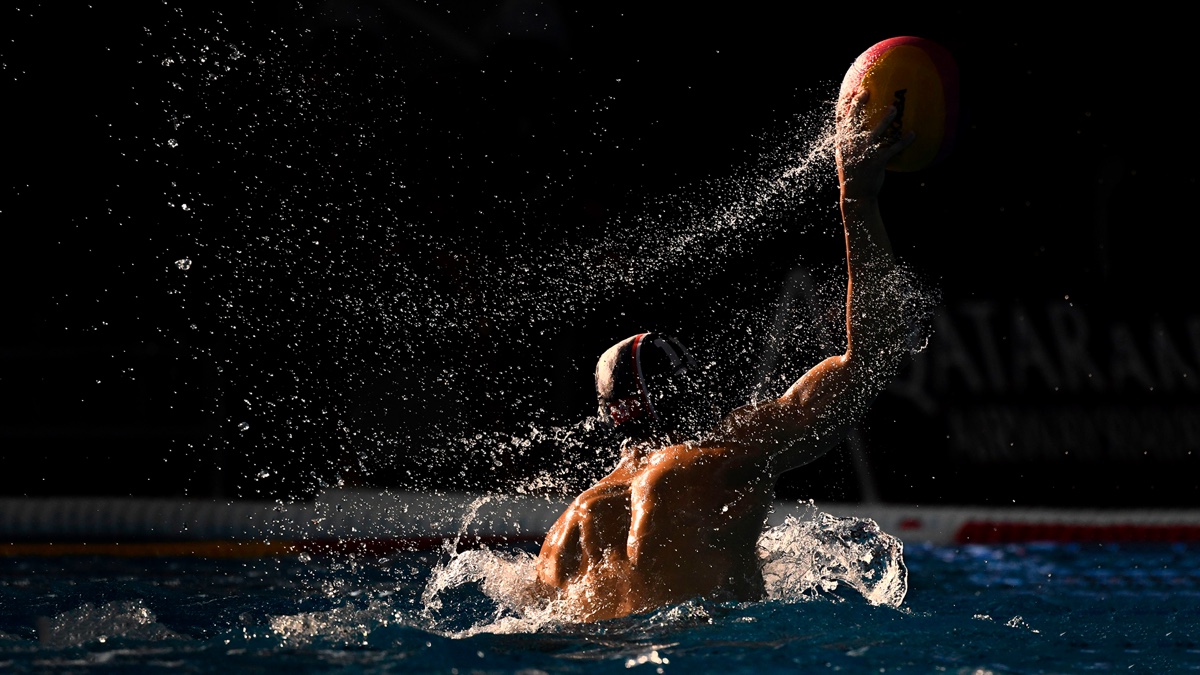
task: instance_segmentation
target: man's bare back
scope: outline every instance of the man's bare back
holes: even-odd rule
[[[763,585],[755,548],[771,502],[772,483],[744,453],[722,447],[680,444],[652,450],[633,447],[627,451],[614,471],[577,497],[549,532],[537,565],[540,580],[565,591],[567,603],[585,622],[617,617],[698,597],[727,600],[746,600],[760,598]]]
[[[912,142],[911,135],[889,146],[880,142],[894,112],[874,129],[861,129],[866,92],[852,95],[838,121],[838,164],[849,273],[847,293],[847,352],[824,360],[806,373],[778,399],[736,409],[700,440],[687,443],[664,442],[664,436],[647,435],[638,442],[628,443],[615,470],[574,499],[547,534],[537,561],[538,584],[558,594],[573,618],[588,622],[624,616],[692,599],[752,600],[764,593],[757,548],[780,474],[816,459],[836,445],[895,374],[903,356],[904,324],[886,286],[895,266],[876,200],[887,160]],[[637,354],[644,334],[619,344],[622,363],[631,353],[629,396],[600,394],[614,424],[658,418],[655,401]],[[663,345],[673,367],[680,366],[677,351]]]

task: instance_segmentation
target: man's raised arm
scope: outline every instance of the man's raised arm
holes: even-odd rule
[[[765,453],[771,470],[778,474],[817,459],[841,440],[841,432],[857,421],[896,374],[906,353],[904,318],[891,285],[896,264],[877,204],[888,160],[913,142],[912,132],[891,144],[883,139],[896,110],[892,109],[874,129],[863,129],[867,92],[862,90],[838,106],[836,149],[840,188],[840,199],[847,251],[848,277],[846,308],[847,347],[845,353],[825,359],[802,376],[779,399],[760,405],[747,405],[732,412],[718,427],[719,436]]]

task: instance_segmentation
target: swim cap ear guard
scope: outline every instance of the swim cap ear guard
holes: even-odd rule
[[[692,431],[687,422],[694,396],[704,393],[696,380],[701,373],[700,366],[681,343],[673,337],[651,332],[626,338],[604,352],[597,364],[595,378],[600,417],[631,438],[643,440],[657,433]]]

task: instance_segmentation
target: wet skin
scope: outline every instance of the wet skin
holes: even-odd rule
[[[562,600],[566,612],[579,621],[595,621],[638,613],[692,599],[749,600],[760,598],[764,588],[756,549],[773,499],[775,485],[782,473],[813,461],[835,446],[893,377],[904,357],[905,325],[886,284],[895,264],[877,204],[887,161],[914,140],[910,135],[888,146],[882,142],[894,109],[873,129],[864,128],[862,110],[868,94],[852,92],[838,107],[837,159],[847,251],[847,350],[823,361],[803,375],[778,399],[733,410],[705,439],[698,442],[630,445],[613,471],[575,499],[548,532],[537,561],[538,583]]]
[[[538,564],[539,579],[564,592],[569,607],[587,621],[616,617],[695,597],[722,599],[752,599],[762,596],[762,579],[758,569],[755,545],[770,507],[770,480],[744,453],[720,447],[674,445],[650,451],[638,448],[627,451],[614,471],[577,497],[548,533]]]

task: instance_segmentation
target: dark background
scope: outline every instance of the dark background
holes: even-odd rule
[[[582,422],[594,411],[590,373],[597,355],[616,340],[649,328],[676,333],[723,373],[722,404],[746,400],[788,275],[802,265],[821,290],[811,325],[796,319],[779,364],[790,379],[816,358],[838,296],[842,253],[831,162],[819,162],[800,193],[677,250],[664,244],[746,206],[816,138],[845,69],[869,45],[897,34],[926,36],[951,50],[961,70],[961,114],[953,155],[921,173],[890,174],[882,199],[895,250],[942,295],[931,343],[860,427],[866,469],[841,448],[782,483],[780,495],[824,500],[1092,507],[1195,506],[1200,435],[1200,325],[1192,250],[1197,142],[1186,22],[1168,17],[1093,16],[1060,25],[1018,14],[958,10],[850,11],[836,18],[748,4],[708,11],[691,4],[422,3],[257,3],[227,12],[154,3],[116,10],[71,3],[5,9],[2,67],[8,177],[0,194],[5,315],[0,333],[0,494],[305,498],[331,486],[567,492],[602,470],[609,440]]]

